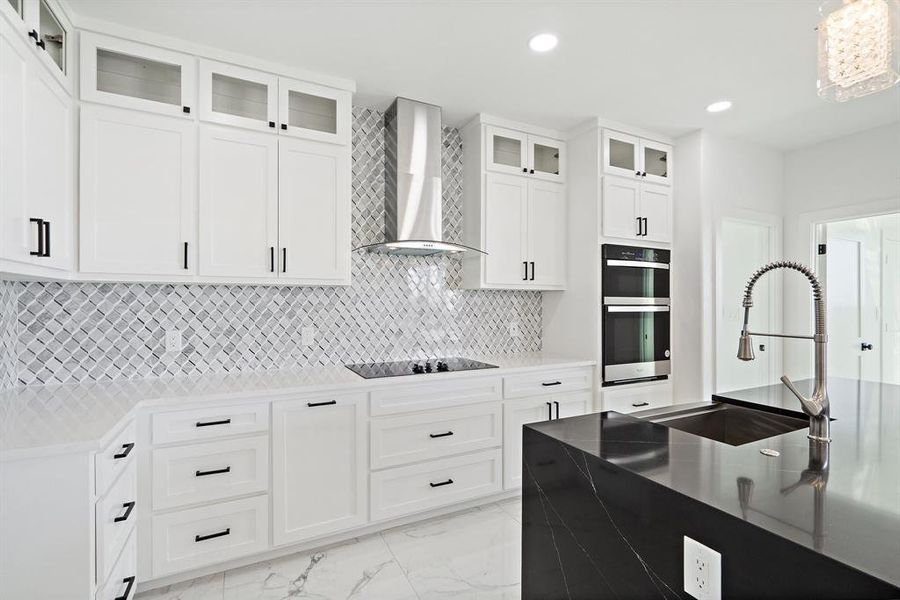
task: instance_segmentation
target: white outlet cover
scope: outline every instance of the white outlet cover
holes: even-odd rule
[[[721,600],[721,554],[714,550],[684,535],[683,541],[684,554],[683,573],[683,586],[686,593],[699,600]]]
[[[180,352],[183,348],[182,332],[179,330],[167,330],[165,333],[165,348],[166,352]]]
[[[516,338],[520,336],[519,324],[516,322],[511,322],[508,324],[509,334],[510,336]]]
[[[310,346],[315,343],[316,331],[315,327],[301,327],[301,344],[304,346]]]

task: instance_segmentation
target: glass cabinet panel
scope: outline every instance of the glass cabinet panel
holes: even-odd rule
[[[268,87],[262,83],[232,77],[218,73],[212,73],[212,93],[211,98],[212,108],[214,112],[242,117],[262,121],[268,121],[269,92]]]
[[[337,134],[337,99],[318,96],[290,89],[288,93],[288,124],[293,127],[333,134]]]
[[[182,105],[182,82],[181,65],[171,64],[103,49],[98,47],[96,51],[97,77],[97,91],[143,99],[178,106]]]
[[[21,17],[22,15],[22,0],[6,0],[12,6],[14,11]]]
[[[41,0],[39,10],[40,32],[40,36],[44,49],[61,71],[65,74],[66,68],[66,32],[57,18],[53,13],[44,0]]]
[[[632,172],[636,171],[635,157],[636,155],[636,144],[632,142],[614,138],[610,138],[609,143],[608,162],[609,166],[626,170]]]
[[[548,174],[559,175],[560,156],[559,152],[559,148],[540,144],[535,144],[533,148],[534,154],[534,171]]]
[[[493,164],[514,167],[517,171],[523,164],[523,145],[521,140],[508,137],[498,134],[492,134],[492,147],[493,151],[490,159]]]
[[[643,171],[645,180],[663,184],[667,184],[671,180],[672,164],[671,147],[666,145],[648,141],[643,141],[641,145],[642,158],[643,162]]]

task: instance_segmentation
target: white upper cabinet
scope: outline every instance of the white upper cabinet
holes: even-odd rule
[[[527,247],[528,200],[528,181],[521,177],[488,173],[486,177],[486,200],[484,209],[485,237],[486,244],[484,249],[487,254],[483,259],[485,263],[485,280],[486,284],[517,285],[528,282]]]
[[[196,59],[192,56],[126,40],[81,32],[81,100],[113,105],[174,116],[190,116],[195,105],[196,93]]]
[[[670,185],[672,178],[672,147],[668,145],[609,130],[603,130],[603,169],[605,173],[665,185]]]
[[[351,93],[346,91],[282,77],[278,77],[279,102],[279,132],[288,135],[318,141],[349,146],[351,137]]]
[[[565,192],[563,186],[552,183],[533,181],[529,183],[528,222],[528,230],[530,281],[542,287],[564,286],[566,282],[566,250],[567,217]]]
[[[367,394],[349,394],[274,401],[272,405],[272,446],[273,542],[276,546],[293,543],[362,525],[368,521]]]
[[[80,270],[89,273],[172,276],[193,274],[196,270],[195,218],[196,204],[196,124],[188,120],[108,107],[83,105],[81,111]]]
[[[71,99],[50,71],[41,66],[26,42],[4,21],[0,20],[0,155],[0,259],[47,268],[67,270],[74,267],[73,226],[74,196],[73,124]]]
[[[494,126],[485,126],[485,168],[490,171],[534,177],[551,181],[564,181],[565,151],[565,144],[561,141]]]
[[[604,177],[603,186],[601,219],[603,236],[607,237],[668,243],[672,241],[672,196],[671,189],[665,186],[646,184],[636,180],[614,177]]]
[[[200,276],[275,277],[276,265],[278,210],[278,139],[274,136],[203,124],[200,131],[199,212],[199,271]]]
[[[284,280],[335,285],[350,283],[350,216],[351,158],[348,148],[331,144],[281,138],[279,142],[279,234],[278,278]]]
[[[267,73],[223,63],[200,59],[199,64],[199,118],[203,120],[228,125],[275,132],[277,128],[278,112],[278,77]]]

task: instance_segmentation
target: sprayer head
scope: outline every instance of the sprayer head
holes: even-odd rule
[[[737,354],[737,359],[744,361],[751,361],[755,359],[755,354],[754,354],[752,337],[746,332],[742,332],[740,337],[739,346]]]

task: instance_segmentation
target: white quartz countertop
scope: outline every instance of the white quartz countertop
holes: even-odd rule
[[[499,369],[482,370],[372,379],[364,379],[342,365],[265,371],[250,373],[226,374],[23,387],[0,393],[0,460],[14,460],[70,452],[90,452],[104,447],[139,407],[174,407],[211,401],[241,400],[255,397],[262,399],[294,392],[299,393],[351,389],[377,389],[382,387],[425,383],[434,381],[507,374],[541,368],[562,368],[595,365],[594,361],[556,356],[538,352],[503,355],[476,355],[467,357],[497,365]]]

